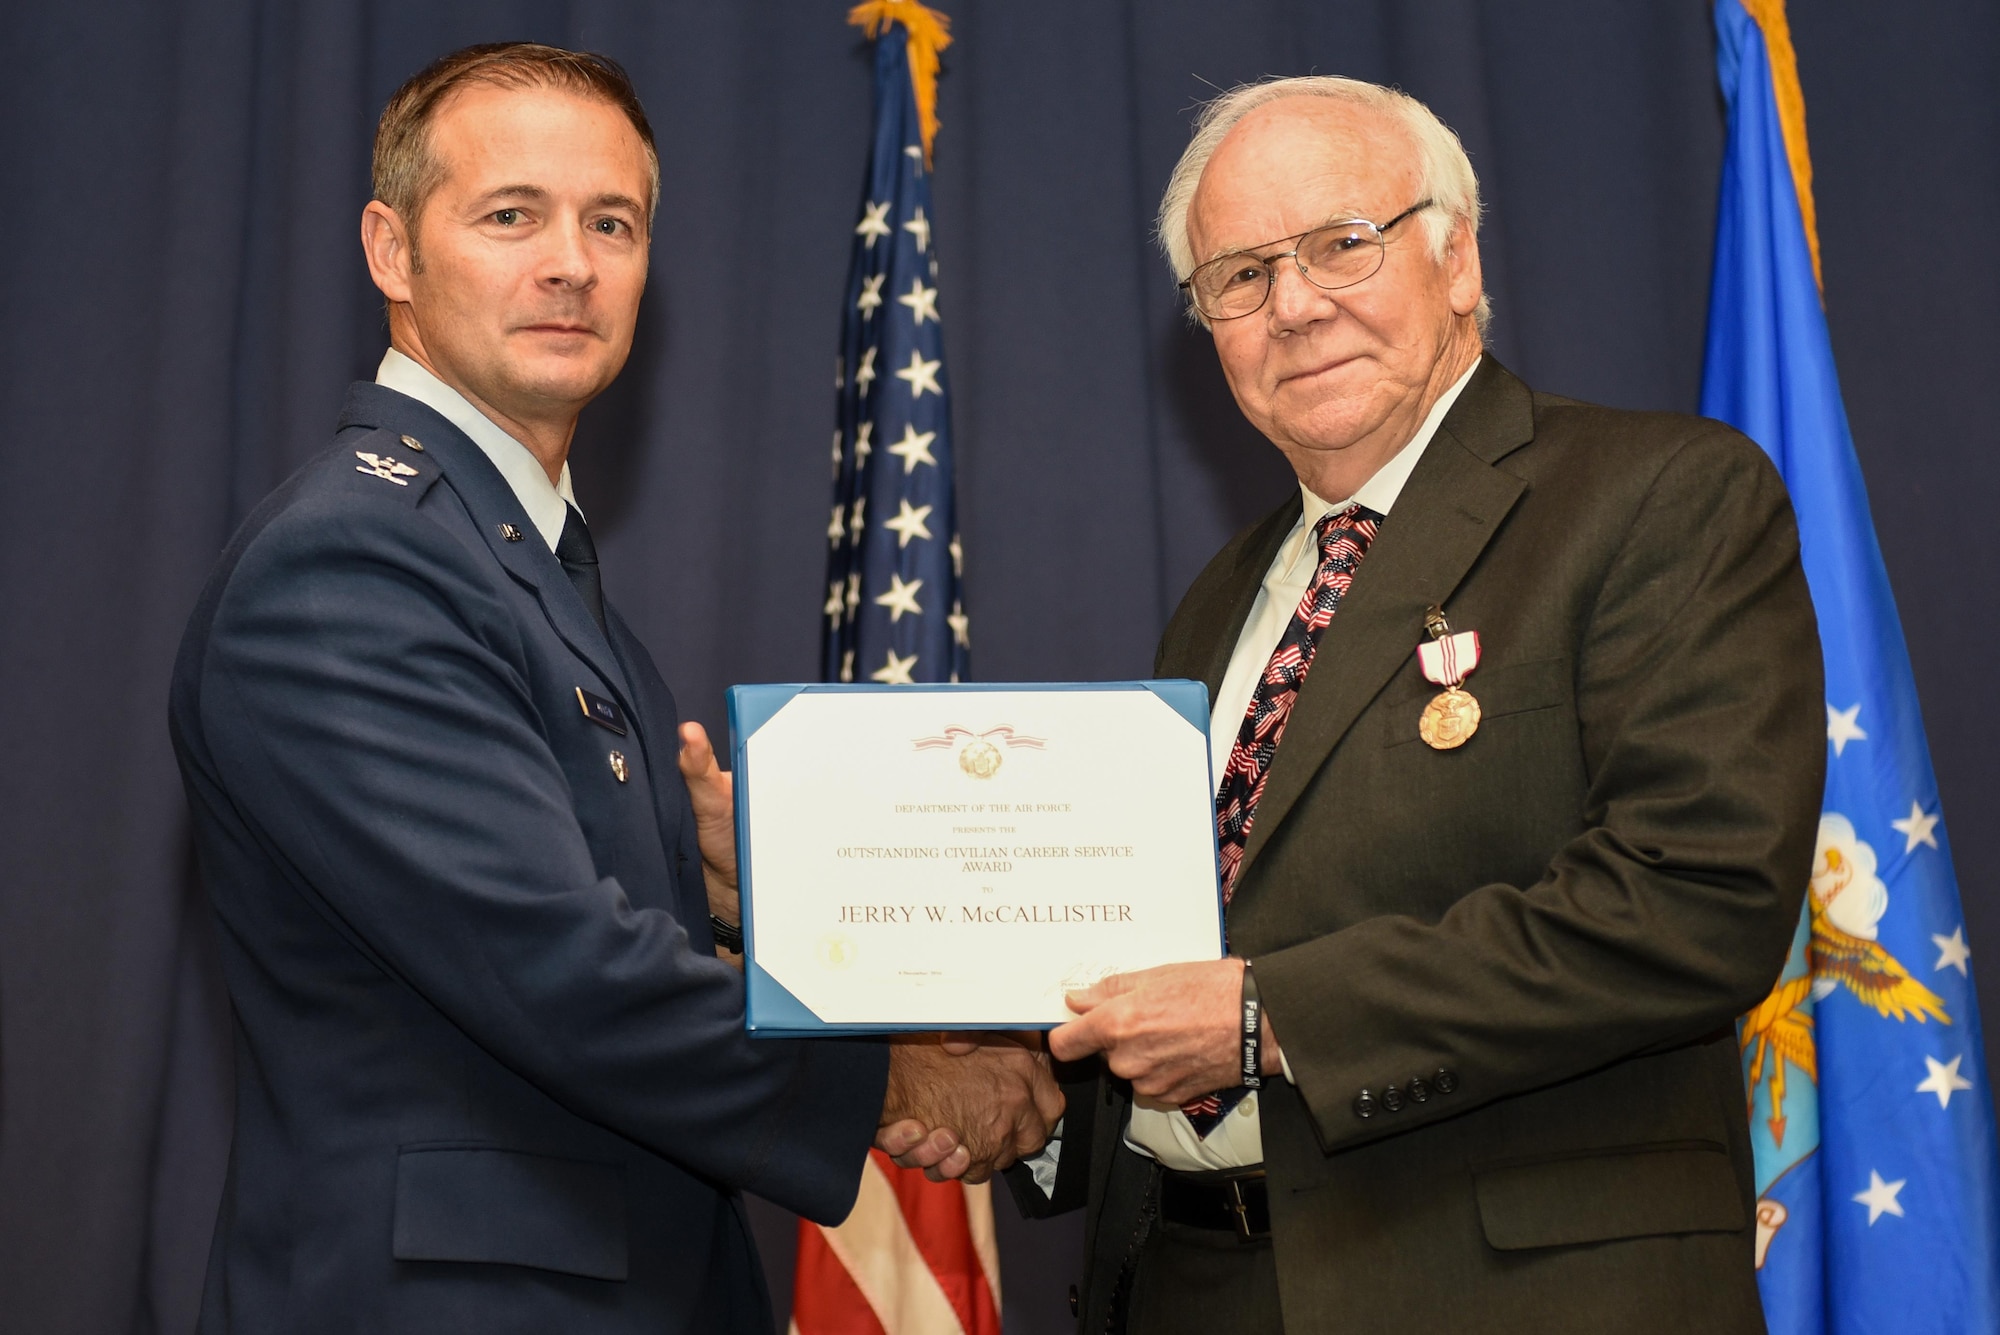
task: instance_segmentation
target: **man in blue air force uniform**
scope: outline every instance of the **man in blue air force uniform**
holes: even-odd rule
[[[1027,1051],[999,1043],[959,1057],[932,1043],[749,1041],[740,973],[717,944],[736,916],[728,786],[698,725],[684,725],[647,652],[603,596],[592,541],[571,493],[566,455],[578,413],[621,369],[631,344],[659,183],[651,133],[623,72],[603,59],[519,44],[457,52],[410,80],[383,113],[362,237],[373,279],[388,298],[392,343],[375,382],[352,388],[334,446],[268,498],[231,542],[192,619],[174,678],[171,717],[237,1018],[237,1131],[204,1300],[202,1331],[769,1331],[772,1322],[740,1202],[747,1189],[829,1224],[851,1209],[869,1143],[981,1176],[1040,1143],[1061,1099]],[[918,1125],[957,1128],[920,1144]]]

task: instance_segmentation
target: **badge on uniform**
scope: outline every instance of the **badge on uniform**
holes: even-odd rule
[[[356,451],[356,457],[362,461],[355,471],[393,482],[399,486],[408,486],[406,478],[416,476],[419,470],[391,456],[380,455],[365,451]]]
[[[1482,716],[1478,700],[1461,687],[1466,677],[1477,667],[1482,652],[1477,631],[1453,633],[1440,608],[1433,606],[1427,612],[1424,625],[1432,640],[1417,647],[1424,678],[1445,688],[1424,707],[1418,722],[1420,737],[1435,750],[1449,750],[1461,746],[1475,734]]]
[[[575,691],[576,697],[585,717],[620,736],[628,735],[628,728],[623,714],[616,702],[577,687]]]

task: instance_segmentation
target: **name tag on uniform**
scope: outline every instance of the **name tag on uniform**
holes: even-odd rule
[[[622,711],[614,701],[577,687],[576,696],[583,713],[591,721],[621,736],[627,735],[628,727]]]

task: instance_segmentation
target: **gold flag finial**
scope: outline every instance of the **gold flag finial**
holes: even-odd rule
[[[939,69],[939,53],[951,44],[949,17],[915,0],[863,0],[849,11],[848,24],[863,28],[869,38],[880,38],[890,23],[901,23],[907,35],[907,53],[926,167],[931,165],[934,142],[939,124],[936,111],[937,78]]]

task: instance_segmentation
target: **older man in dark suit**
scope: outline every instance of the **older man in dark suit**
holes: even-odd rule
[[[1209,107],[1167,192],[1160,233],[1243,411],[1293,463],[1301,489],[1221,551],[1186,595],[1159,648],[1158,672],[1208,682],[1231,958],[1117,977],[1072,999],[1082,1017],[1050,1035],[1059,1059],[1102,1056],[1102,1080],[1074,1085],[1059,1152],[1013,1174],[1017,1196],[1038,1213],[1088,1202],[1090,1259],[1080,1303],[1084,1330],[1280,1332],[1412,1330],[1677,1332],[1762,1330],[1753,1272],[1751,1162],[1733,1018],[1765,995],[1791,940],[1811,857],[1823,762],[1820,656],[1788,498],[1755,445],[1707,420],[1609,410],[1532,392],[1484,351],[1477,185],[1454,135],[1411,98],[1346,79],[1301,79],[1242,88]],[[1260,1088],[1243,1080],[1247,1002],[1261,1005]]]
[[[388,300],[391,344],[375,381],[352,389],[333,446],[264,503],[231,542],[192,619],[173,681],[172,722],[237,1019],[238,1122],[202,1313],[203,1332],[738,1332],[768,1335],[772,1320],[740,1202],[747,1189],[829,1224],[849,1212],[871,1141],[979,1174],[1040,1143],[1061,1099],[1026,1049],[1001,1043],[951,1057],[937,1044],[751,1041],[743,1031],[744,984],[726,948],[736,917],[727,784],[698,725],[684,725],[648,654],[603,594],[593,543],[569,489],[568,452],[578,412],[617,375],[631,347],[659,181],[649,128],[623,72],[598,57],[515,44],[457,52],[411,80],[384,111],[363,238],[372,276]],[[955,1131],[930,1142],[877,1129],[908,1118]]]

